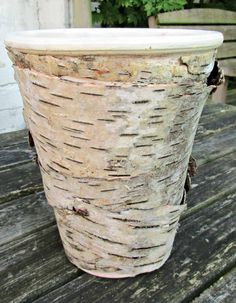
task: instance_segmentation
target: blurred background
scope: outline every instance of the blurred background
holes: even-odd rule
[[[234,104],[234,97],[236,93],[236,80],[235,82],[236,71],[236,1],[218,0],[103,0],[97,1],[81,0],[2,0],[0,2],[0,102],[0,133],[8,132],[23,129],[25,126],[22,114],[22,100],[16,83],[14,79],[14,75],[10,60],[8,59],[4,44],[4,39],[8,33],[21,30],[45,29],[56,28],[85,27],[153,27],[170,28],[174,27],[183,28],[195,28],[215,30],[221,31],[224,35],[225,41],[218,54],[221,66],[224,70],[226,78],[225,83],[220,86],[209,102],[219,103],[224,102]]]

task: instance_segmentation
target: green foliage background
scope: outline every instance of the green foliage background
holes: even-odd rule
[[[143,27],[147,26],[147,17],[153,15],[163,12],[175,10],[182,9],[186,3],[186,0],[101,0],[96,2],[100,3],[99,4],[97,9],[93,14],[93,18],[94,22],[99,22],[103,26],[110,26],[108,27],[116,26],[120,27],[124,26],[135,27]]]
[[[93,13],[93,23],[99,22],[103,27],[148,27],[148,16],[155,15],[159,13],[187,8],[202,8],[206,7],[215,8],[227,9],[232,10],[236,10],[236,0],[199,0],[199,3],[194,3],[194,0],[97,0],[98,5],[96,9]]]

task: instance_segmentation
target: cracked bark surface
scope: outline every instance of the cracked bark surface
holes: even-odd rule
[[[207,86],[207,79],[213,67],[216,51],[186,54],[141,56],[100,55],[96,56],[57,56],[25,54],[15,50],[9,49],[24,102],[24,116],[36,147],[46,195],[48,202],[54,209],[60,233],[67,256],[79,268],[99,276],[108,277],[121,277],[132,276],[160,268],[169,257],[178,225],[179,216],[187,205],[181,203],[193,141],[203,106],[213,86]]]

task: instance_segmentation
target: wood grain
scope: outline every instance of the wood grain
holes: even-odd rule
[[[0,171],[0,203],[6,202],[16,198],[30,194],[34,192],[41,191],[43,190],[42,181],[38,166],[30,162],[25,164],[8,168],[4,170]]]
[[[23,198],[17,200],[13,200],[7,203],[2,204],[0,208],[0,226],[1,230],[0,239],[0,243],[1,245],[8,242],[20,237],[25,236],[30,233],[37,230],[47,226],[55,222],[52,209],[47,205],[45,197],[43,193],[36,193],[38,194],[29,195]]]
[[[217,58],[221,59],[228,58],[236,57],[236,42],[226,42],[228,43],[224,43],[219,49],[217,54]],[[235,77],[235,74],[234,75]]]
[[[159,23],[162,24],[236,24],[236,12],[226,10],[209,8],[198,8],[200,9],[194,8],[196,9],[188,9],[177,11],[162,13],[158,15]]]
[[[73,15],[73,26],[71,27],[77,27],[75,28],[81,27],[83,28],[92,27],[92,23],[91,2],[90,0],[85,1],[81,0],[74,0],[73,3],[73,11],[72,9]]]
[[[27,302],[31,302],[54,288],[66,283],[80,274],[77,268],[70,264],[64,254],[61,242],[58,233],[56,225],[44,229],[30,234],[22,238],[20,238],[1,246],[0,251],[0,275],[1,283],[0,287],[1,293],[1,303],[7,303],[12,302],[16,303]]]
[[[64,252],[59,237],[53,216],[45,200],[37,199],[38,195],[34,194],[2,205],[3,214],[1,220],[7,228],[4,229],[10,232],[11,241],[6,244],[1,246],[0,255],[0,276],[4,277],[1,290],[7,303],[12,300],[15,302],[21,302],[22,298],[29,301],[33,301],[37,297],[49,292],[76,277],[77,273],[76,268],[72,266],[64,256]],[[226,190],[235,187],[235,155],[232,154],[199,167],[197,176],[193,178],[193,183],[194,187],[188,196],[187,200],[188,206],[188,216],[192,217],[193,213],[198,214],[200,209],[204,209],[210,198],[212,203],[218,200],[222,201]],[[15,233],[14,225],[16,221],[21,227],[20,234]],[[67,283],[67,290],[64,294],[68,299],[70,288]],[[14,279],[6,273],[14,271]],[[190,245],[187,241],[189,251],[196,245]],[[14,209],[14,216],[10,215]],[[72,297],[75,291],[71,291]],[[52,226],[48,226],[48,224],[55,224]],[[10,236],[7,232],[5,236]],[[175,258],[175,252],[172,257]],[[40,263],[38,267],[38,259]],[[7,291],[11,288],[11,292]]]
[[[235,301],[236,295],[236,270],[235,268],[230,271],[230,272],[223,276],[209,288],[204,291],[200,296],[193,301],[193,303],[211,303],[216,302],[221,303],[231,303]]]
[[[235,77],[236,73],[236,58],[231,58],[233,59],[224,59],[220,60],[220,65],[224,71],[225,75],[229,76],[230,77]]]
[[[172,256],[160,270],[130,279],[110,280],[92,277],[86,274],[77,278],[63,286],[36,301],[37,303],[56,302],[78,302],[78,296],[81,303],[86,302],[147,302],[167,302],[172,303],[188,302],[199,294],[204,287],[212,283],[225,272],[229,270],[235,262],[235,248],[234,243],[235,231],[233,211],[236,194],[225,197],[219,201],[212,205],[203,209],[199,212],[183,221],[176,239]]]
[[[201,140],[200,138],[195,140],[194,146],[193,155],[196,159],[200,159],[198,161],[198,165],[202,165],[217,158],[219,158],[225,156],[225,155],[233,152],[236,151],[236,140],[234,132],[231,128],[227,128],[229,129],[226,129],[222,132],[217,132],[211,135],[209,141],[209,136],[204,136]]]
[[[0,171],[10,167],[11,166],[20,165],[28,162],[33,159],[32,158],[32,153],[30,148],[26,140],[21,141],[23,142],[17,142],[19,143],[9,146],[1,147],[0,154]]]
[[[19,143],[26,142],[28,137],[27,130],[25,129],[23,130],[21,130],[13,132],[5,133],[1,134],[0,147],[0,148],[8,146],[13,146],[18,144]]]

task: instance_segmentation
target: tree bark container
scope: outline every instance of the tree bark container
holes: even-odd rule
[[[64,29],[21,32],[10,35],[6,41],[8,52],[13,64],[24,103],[24,115],[27,126],[34,139],[47,200],[54,210],[59,231],[66,254],[71,262],[83,270],[97,276],[113,278],[128,277],[155,270],[162,266],[170,255],[180,216],[186,206],[183,202],[183,191],[194,138],[203,106],[213,86],[207,86],[207,79],[214,65],[216,49],[222,43],[223,37],[217,32],[189,30],[143,29]]]

